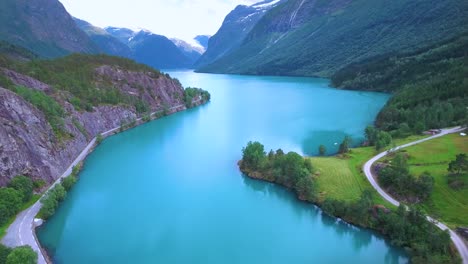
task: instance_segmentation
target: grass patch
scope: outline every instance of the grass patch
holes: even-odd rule
[[[353,148],[345,159],[338,156],[328,157],[314,157],[310,158],[314,166],[318,173],[317,179],[317,183],[321,201],[327,198],[330,198],[342,201],[353,202],[359,200],[363,191],[367,189],[371,190],[374,196],[374,202],[378,204],[382,204],[389,208],[393,206],[382,198],[372,187],[363,173],[362,168],[365,162],[375,155],[377,151],[372,147]]]
[[[31,206],[39,200],[41,196],[41,194],[33,194],[33,195],[30,200],[26,203],[23,204],[20,210],[20,212],[24,211],[25,210]],[[0,241],[6,234],[6,232],[8,228],[15,220],[17,215],[11,217],[9,221],[0,227]]]
[[[459,226],[468,226],[468,187],[458,191],[453,189],[448,185],[447,170],[449,162],[455,159],[456,155],[462,153],[468,153],[468,138],[455,134],[451,134],[438,138],[407,148],[404,150],[409,156],[408,162],[410,166],[410,173],[413,175],[419,175],[427,170],[434,177],[435,181],[433,193],[429,199],[421,205],[422,209],[430,215],[434,216],[444,222],[452,228]]]

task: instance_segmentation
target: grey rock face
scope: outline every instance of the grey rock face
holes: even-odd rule
[[[31,89],[41,90],[42,91],[47,92],[51,90],[49,85],[46,84],[28,76],[6,69],[2,69],[5,74],[15,85],[27,87]]]
[[[115,106],[104,105],[95,107],[92,112],[77,111],[73,106],[65,100],[58,100],[66,112],[64,130],[70,135],[70,139],[58,140],[43,113],[15,93],[0,87],[0,186],[6,185],[13,176],[22,175],[28,176],[34,179],[44,179],[48,184],[58,178],[86,146],[92,138],[101,133],[120,126],[136,119],[137,115],[136,109],[132,106],[119,105]],[[178,81],[164,76],[149,72],[132,72],[121,69],[115,66],[102,66],[96,69],[97,80],[102,79],[110,82],[124,93],[140,98],[147,103],[153,112],[166,108],[171,113],[186,109],[183,100],[183,89]],[[28,76],[4,69],[5,73],[15,84],[47,92],[50,88],[48,85]]]

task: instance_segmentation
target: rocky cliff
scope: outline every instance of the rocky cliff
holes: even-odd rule
[[[43,93],[57,101],[64,110],[62,130],[66,137],[58,137],[52,128],[43,112],[10,89],[0,88],[0,186],[6,185],[11,178],[17,175],[25,175],[35,179],[44,179],[49,184],[59,177],[90,141],[98,134],[134,120],[140,115],[134,106],[126,104],[106,105],[94,105],[90,111],[78,110],[68,100],[69,94],[54,88],[50,85],[31,77],[13,70],[2,68],[3,75],[11,81],[13,87],[20,86]],[[102,65],[95,68],[94,83],[98,84],[104,82],[113,86],[126,96],[138,98],[147,104],[151,112],[165,109],[174,112],[186,109],[184,101],[184,89],[178,81],[166,75],[155,72],[135,71],[128,70],[124,67],[113,65]]]

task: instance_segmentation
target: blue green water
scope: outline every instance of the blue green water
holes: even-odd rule
[[[236,164],[241,155],[241,148],[250,140],[259,140],[269,148],[315,155],[320,144],[325,144],[330,151],[336,150],[335,142],[340,142],[345,135],[351,135],[356,143],[361,140],[365,126],[371,124],[379,110],[389,98],[385,94],[344,91],[328,88],[328,80],[307,78],[261,77],[200,74],[189,72],[170,72],[186,86],[202,87],[211,93],[213,99],[209,104],[155,121],[106,139],[87,159],[79,180],[55,215],[39,232],[40,241],[47,249],[56,263],[395,263],[408,261],[401,250],[391,247],[385,240],[371,232],[353,227],[324,215],[315,206],[298,201],[290,192],[278,186],[248,179],[240,173]]]

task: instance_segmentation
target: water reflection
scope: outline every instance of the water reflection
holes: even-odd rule
[[[333,230],[342,240],[350,236],[352,242],[353,248],[357,252],[363,251],[369,247],[374,240],[385,244],[387,251],[385,255],[385,263],[390,264],[394,264],[401,263],[405,258],[405,254],[403,250],[394,248],[384,237],[374,231],[361,228],[348,223],[339,218],[331,216],[325,213],[318,207],[309,203],[299,201],[291,191],[275,184],[253,179],[242,174],[243,183],[256,192],[262,193],[264,195],[270,195],[283,200],[291,204],[291,207],[298,216],[305,216],[310,217],[311,220],[320,219],[321,223],[326,227]]]

